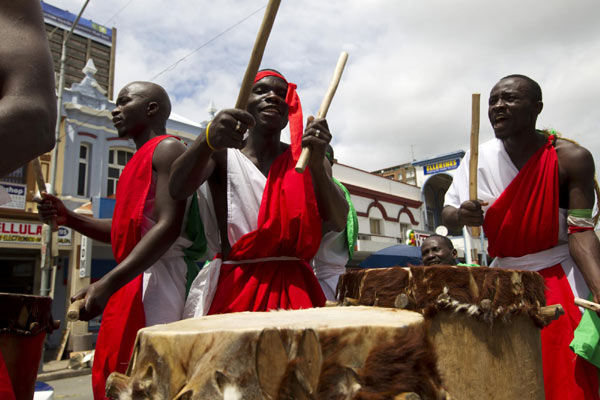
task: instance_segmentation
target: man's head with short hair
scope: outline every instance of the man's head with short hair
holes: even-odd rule
[[[531,100],[536,101],[542,101],[542,90],[540,86],[536,81],[529,77],[525,75],[519,74],[512,74],[504,77],[500,79],[500,81],[513,78],[520,79],[526,82],[529,87],[529,95],[531,96]]]
[[[436,265],[456,265],[456,260],[457,252],[452,243],[452,241],[445,236],[434,234],[425,239],[421,245],[422,261],[425,266]]]
[[[150,128],[162,134],[166,132],[166,124],[171,112],[171,103],[168,94],[161,86],[151,82],[136,81],[128,84],[119,92],[116,102],[116,106],[112,112],[114,125],[117,130],[120,137],[134,137],[141,131]]]
[[[537,118],[543,107],[541,87],[534,80],[526,76],[518,74],[513,74],[505,77],[495,84],[490,93],[488,105],[488,116],[494,130],[496,137],[503,140],[516,135],[531,134],[535,133],[535,127]]]

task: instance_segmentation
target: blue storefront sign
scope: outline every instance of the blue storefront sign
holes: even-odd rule
[[[423,165],[424,175],[434,174],[445,171],[456,169],[460,164],[461,159],[456,157],[455,159],[440,161],[429,164]]]

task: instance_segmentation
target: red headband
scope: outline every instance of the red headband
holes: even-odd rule
[[[274,71],[266,70],[258,72],[255,78],[254,83],[268,76],[273,76],[282,79],[287,85],[287,92],[285,100],[289,107],[288,118],[290,129],[291,148],[294,161],[299,158],[301,151],[301,144],[303,132],[303,117],[301,103],[296,91],[297,86],[293,83],[289,83],[282,75]]]

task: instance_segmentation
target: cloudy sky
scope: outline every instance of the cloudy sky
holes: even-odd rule
[[[493,137],[487,116],[487,101],[490,89],[500,77],[513,73],[526,74],[538,81],[543,89],[545,107],[538,121],[538,127],[553,127],[591,150],[600,166],[600,109],[595,100],[600,94],[600,2],[596,0],[506,0],[501,2],[454,0],[283,0],[261,66],[279,69],[290,81],[297,83],[306,116],[316,112],[328,86],[340,52],[348,51],[349,59],[337,93],[329,110],[328,119],[338,160],[342,163],[368,170],[373,170],[410,161],[414,158],[419,160],[465,148],[469,144],[471,93],[482,93],[481,141]],[[91,0],[83,16],[96,22],[117,29],[116,89],[133,80],[152,80],[164,86],[172,97],[175,113],[199,122],[208,118],[207,106],[212,99],[218,109],[233,107],[267,0]],[[84,0],[47,0],[51,4],[77,14]]]

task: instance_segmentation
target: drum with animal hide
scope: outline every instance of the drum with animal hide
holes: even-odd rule
[[[484,267],[424,266],[420,267],[368,269],[351,271],[341,276],[338,286],[338,297],[343,304],[400,308],[420,312],[428,320],[430,337],[438,357],[438,365],[444,386],[452,398],[465,399],[544,399],[540,329],[556,316],[549,315],[545,306],[544,279],[537,273]]]
[[[436,367],[436,358],[426,334],[424,318],[418,313],[403,310],[367,307],[327,307],[314,309],[214,315],[145,328],[139,332],[127,375],[112,373],[107,382],[107,395],[114,398],[207,399],[396,399],[407,398],[446,399]]]
[[[0,340],[0,350],[16,399],[33,399],[34,388],[46,333],[49,333],[58,328],[59,321],[53,321],[51,313],[52,298],[48,297],[18,294],[0,293]]]

